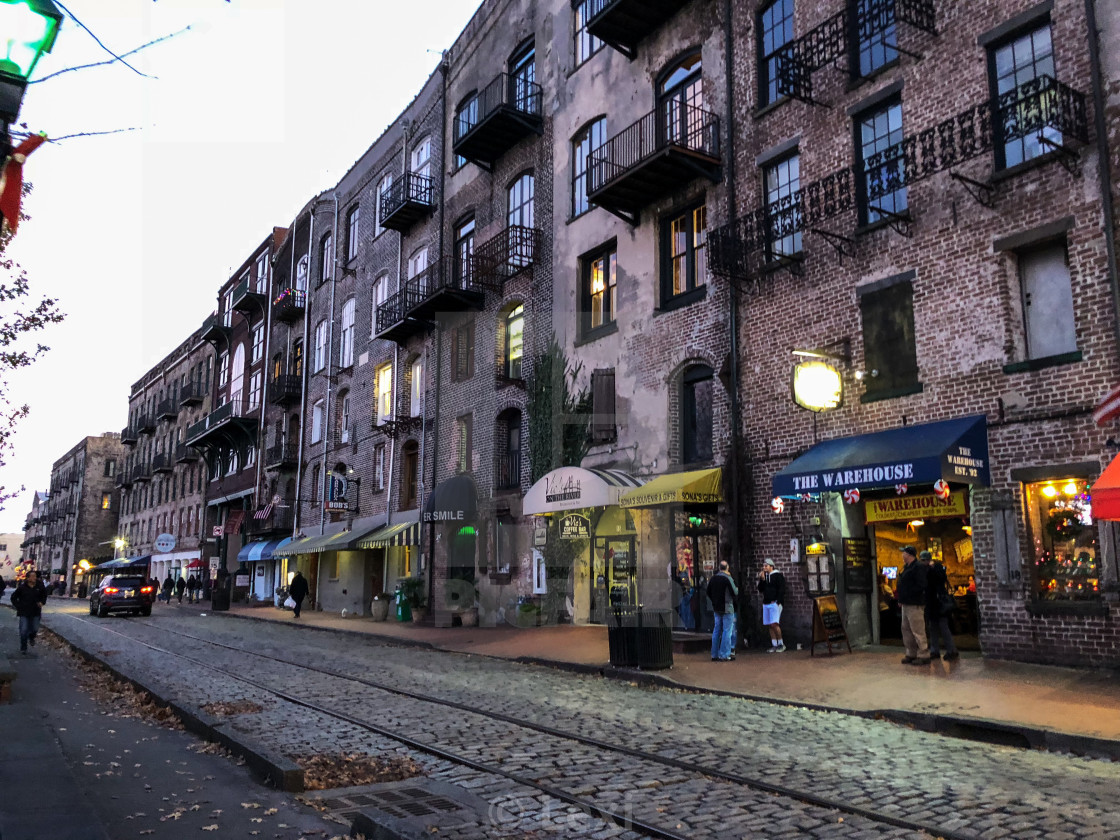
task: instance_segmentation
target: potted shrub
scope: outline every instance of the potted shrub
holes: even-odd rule
[[[371,603],[371,619],[378,622],[386,620],[390,609],[393,605],[393,597],[390,593],[381,592],[375,595]]]
[[[422,622],[426,617],[426,610],[427,590],[425,578],[420,577],[411,577],[400,580],[402,594],[410,608],[413,622]]]

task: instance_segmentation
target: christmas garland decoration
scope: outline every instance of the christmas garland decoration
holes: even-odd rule
[[[1060,508],[1050,511],[1045,528],[1047,533],[1053,540],[1060,541],[1076,540],[1082,533],[1084,528],[1078,512],[1070,509]]]

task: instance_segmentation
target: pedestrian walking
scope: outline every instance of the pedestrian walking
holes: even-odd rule
[[[197,577],[192,573],[188,578],[186,582],[186,586],[188,594],[188,603],[196,603],[198,600],[198,591],[200,588],[200,584]]]
[[[28,644],[34,646],[40,622],[42,607],[47,601],[47,591],[44,585],[38,578],[37,570],[31,569],[12,595],[12,603],[16,610],[19,622],[20,650],[22,655],[33,658],[37,655],[28,650]]]
[[[925,612],[928,566],[917,559],[917,552],[914,547],[908,545],[901,549],[904,567],[899,573],[896,597],[901,607],[901,627],[906,656],[901,660],[903,664],[919,666],[930,664],[930,657],[925,626]]]
[[[948,582],[947,573],[944,565],[934,560],[929,551],[921,551],[918,560],[927,564],[925,620],[931,660],[941,658],[940,650],[944,647],[944,660],[951,661],[959,658],[949,623],[949,617],[955,609],[955,603],[948,591]]]
[[[738,595],[738,588],[729,574],[727,561],[720,561],[719,571],[708,584],[707,593],[711,600],[714,616],[714,625],[712,635],[711,656],[713,661],[730,661],[733,657],[734,633],[736,617],[736,599]]]
[[[309,591],[308,581],[303,577],[301,572],[297,570],[289,587],[289,595],[295,603],[294,612],[294,617],[299,618],[301,613],[302,603]]]
[[[186,582],[181,574],[175,583],[175,593],[180,605],[182,602],[184,593],[186,589]]]
[[[175,583],[169,572],[162,585],[161,599],[169,604],[170,602]]]
[[[780,620],[784,604],[785,586],[784,574],[777,570],[773,561],[768,558],[763,561],[763,568],[759,575],[757,588],[762,597],[763,605],[763,623],[769,631],[771,639],[771,647],[767,653],[781,653],[786,651],[781,631]]]

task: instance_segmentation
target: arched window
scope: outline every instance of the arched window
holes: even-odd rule
[[[507,226],[519,226],[530,228],[534,227],[534,176],[530,171],[519,176],[509,187],[507,191]]]
[[[689,146],[700,146],[703,140],[699,135],[705,122],[702,111],[703,105],[701,54],[697,51],[678,61],[663,77],[658,90],[662,118],[665,122],[665,142]]]
[[[431,173],[431,152],[432,146],[431,137],[429,136],[419,141],[413,148],[411,156],[411,170],[413,174],[425,178],[429,178]]]
[[[503,327],[504,350],[503,373],[509,380],[522,380],[522,363],[524,347],[524,306],[520,303],[505,316]]]
[[[353,366],[354,356],[354,345],[356,302],[355,298],[350,298],[344,305],[342,311],[340,341],[340,349],[339,368],[347,368]]]
[[[302,255],[297,263],[295,286],[298,290],[307,291],[308,281],[309,260],[307,255]]]
[[[681,421],[680,425],[682,462],[686,464],[710,461],[713,456],[713,412],[714,378],[713,370],[705,365],[696,365],[687,369],[682,376],[681,389]]]
[[[348,390],[344,390],[339,393],[336,410],[338,434],[338,442],[341,444],[346,444],[351,442],[352,434],[350,427],[350,396]]]
[[[599,117],[585,126],[572,140],[572,214],[573,218],[587,212],[592,207],[587,197],[587,174],[589,167],[589,157],[605,144],[607,126],[605,117]]]
[[[410,417],[420,417],[422,410],[422,398],[424,387],[423,357],[419,356],[411,363],[410,376]]]
[[[321,239],[320,248],[320,282],[326,282],[331,278],[331,274],[333,262],[333,238],[331,232],[328,231]]]
[[[522,414],[518,409],[510,409],[499,415],[496,430],[495,450],[497,454],[495,478],[495,489],[511,489],[520,487],[522,450],[521,439]]]
[[[375,335],[378,331],[378,311],[380,307],[384,305],[388,296],[389,276],[386,272],[381,274],[373,281],[371,293],[371,335]]]
[[[539,113],[540,105],[538,89],[535,84],[535,43],[531,40],[521,46],[511,57],[509,63],[510,101],[514,108],[523,112],[535,114]]]
[[[454,279],[459,287],[465,287],[469,282],[472,274],[475,221],[473,216],[465,219],[456,225],[454,231]]]

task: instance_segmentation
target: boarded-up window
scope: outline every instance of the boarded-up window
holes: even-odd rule
[[[867,396],[888,396],[895,392],[910,393],[919,386],[916,354],[912,284],[908,280],[860,293],[866,376],[864,380]]]
[[[1029,359],[1039,359],[1070,353],[1077,351],[1073,299],[1065,243],[1054,243],[1045,247],[1022,252],[1018,255],[1022,290],[1027,354]]]
[[[593,443],[614,442],[617,438],[615,373],[613,369],[598,369],[592,372],[592,402],[591,439]]]
[[[451,366],[454,381],[463,381],[472,377],[474,373],[474,323],[470,322],[455,329],[452,334],[451,359]]]

